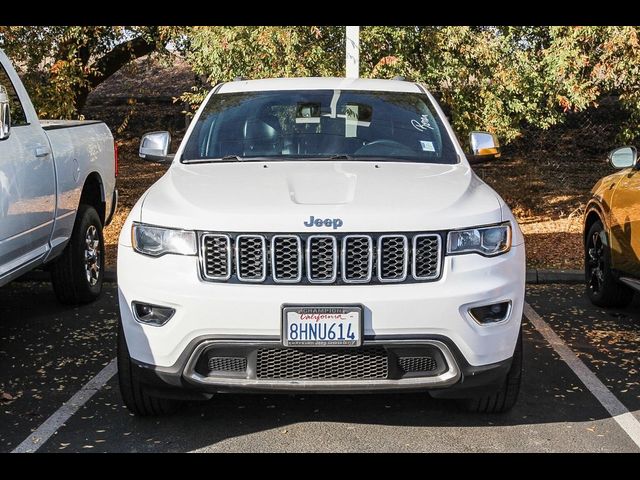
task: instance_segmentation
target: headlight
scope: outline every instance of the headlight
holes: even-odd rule
[[[447,253],[451,254],[468,253],[477,253],[487,256],[493,256],[505,253],[510,250],[511,244],[511,227],[509,223],[499,225],[462,230],[449,232]]]
[[[197,253],[195,232],[191,231],[171,229],[134,223],[132,227],[132,243],[135,251],[143,254],[157,257],[166,254],[195,255]]]

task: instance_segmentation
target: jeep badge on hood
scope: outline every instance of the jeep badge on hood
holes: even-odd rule
[[[339,218],[330,219],[330,218],[323,219],[321,218],[315,218],[314,216],[310,216],[309,220],[304,222],[305,227],[323,227],[321,226],[331,227],[334,229],[336,229],[343,226],[343,220]]]

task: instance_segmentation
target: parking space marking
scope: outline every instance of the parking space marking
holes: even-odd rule
[[[64,404],[55,412],[28,437],[15,448],[11,453],[32,453],[36,451],[72,416],[117,373],[117,363],[115,358],[95,376],[91,379],[76,393]]]
[[[527,318],[586,387],[634,442],[640,449],[640,423],[618,399],[598,378],[573,351],[537,313],[529,304],[525,302],[524,309],[524,314]]]

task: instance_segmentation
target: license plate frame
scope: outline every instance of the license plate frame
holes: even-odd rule
[[[350,348],[359,347],[363,344],[364,330],[364,306],[360,304],[317,304],[283,304],[281,314],[281,338],[283,346],[299,348]],[[325,339],[307,340],[291,339],[289,327],[290,321],[303,314],[312,315],[341,315],[342,319],[336,318],[333,324],[338,325],[342,324],[342,338],[329,339],[328,329],[332,327],[325,327]],[[315,319],[316,323],[321,322],[328,324],[327,318]],[[334,327],[334,334],[339,337],[340,327]],[[348,338],[348,333],[354,333],[354,339]],[[311,319],[305,319],[308,324]],[[352,318],[355,313],[357,318]]]

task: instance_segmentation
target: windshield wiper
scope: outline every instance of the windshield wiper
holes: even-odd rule
[[[243,160],[244,162],[244,157],[242,157],[238,155],[228,155],[221,157],[222,162],[223,161],[228,161],[233,160],[242,162]]]
[[[347,154],[333,154],[335,155],[319,156],[311,156],[307,157],[303,156],[297,157],[301,160],[353,160],[353,157]]]

